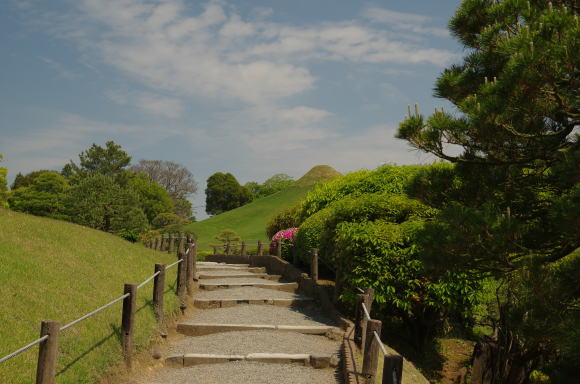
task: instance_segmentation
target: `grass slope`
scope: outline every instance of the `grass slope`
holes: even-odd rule
[[[199,222],[193,223],[188,226],[198,236],[198,246],[200,250],[206,250],[210,249],[209,244],[217,242],[213,239],[222,229],[232,229],[238,233],[242,239],[253,245],[259,240],[268,241],[265,232],[265,228],[268,221],[273,215],[296,204],[312,189],[312,185],[294,186],[230,211],[220,214]]]
[[[169,263],[175,261],[175,256],[149,250],[140,245],[131,244],[113,235],[65,222],[21,214],[0,208],[0,358],[38,338],[41,320],[59,320],[62,326],[122,295],[124,283],[139,283],[153,273],[154,263]],[[60,351],[57,370],[57,382],[61,384],[94,383],[96,379],[104,374],[110,366],[121,361],[120,332],[122,302],[62,332],[59,337]],[[38,348],[34,347],[0,365],[0,383],[34,383]],[[135,345],[141,349],[149,344],[155,328],[155,321],[150,303],[152,282],[138,290]],[[167,273],[165,299],[167,312],[175,312],[179,307],[177,297],[169,291],[174,283],[176,267]]]

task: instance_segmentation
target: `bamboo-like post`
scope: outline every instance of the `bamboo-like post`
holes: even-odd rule
[[[384,355],[383,372],[383,377],[382,384],[402,384],[403,360],[402,356],[398,355]]]
[[[246,242],[244,241],[242,241],[241,246],[240,255],[242,256],[246,256]]]
[[[380,337],[382,324],[381,321],[372,319],[367,322],[366,337],[367,341],[363,353],[363,365],[362,372],[365,379],[365,384],[375,384],[376,382],[378,367],[378,360],[380,347],[374,333],[375,331]]]
[[[261,240],[259,240],[257,246],[257,256],[263,256],[263,245]]]
[[[360,347],[362,344],[362,324],[363,326],[362,320],[364,316],[364,312],[362,309],[362,305],[365,301],[365,294],[357,294],[356,298],[355,317],[355,341]]]
[[[47,339],[40,343],[37,365],[36,380],[36,384],[56,384],[56,368],[58,349],[58,339],[60,328],[59,321],[47,320],[46,321],[42,321],[40,335],[41,337],[48,335]]]
[[[154,279],[153,290],[153,305],[154,311],[158,326],[160,330],[164,331],[163,323],[164,313],[164,297],[165,275],[165,264],[155,264],[155,273],[160,272]]]
[[[317,281],[319,276],[318,271],[318,249],[312,247],[311,252],[311,277],[315,282]]]
[[[182,261],[178,264],[177,279],[177,288],[176,292],[179,298],[180,302],[180,308],[183,314],[186,308],[186,301],[185,297],[186,291],[186,284],[187,262],[186,257],[184,253],[180,252],[177,257]]]
[[[124,284],[124,294],[131,294],[123,300],[122,323],[122,345],[124,358],[127,369],[132,369],[133,334],[136,305],[137,284]]]
[[[281,259],[282,257],[282,243],[280,238],[278,238],[276,242],[276,253],[277,257]]]

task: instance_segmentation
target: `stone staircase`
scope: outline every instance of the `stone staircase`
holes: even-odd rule
[[[252,268],[245,264],[229,264],[206,262],[197,262],[197,272],[198,290],[193,298],[195,311],[177,325],[178,337],[169,344],[164,352],[164,366],[133,382],[152,384],[166,383],[171,384],[258,384],[313,383],[328,384],[341,383],[342,379],[338,368],[340,347],[344,331],[318,310],[313,299],[297,293],[298,284],[294,282],[284,282],[280,276],[267,274],[265,268]]]

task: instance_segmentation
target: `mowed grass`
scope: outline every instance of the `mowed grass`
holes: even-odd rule
[[[152,251],[138,244],[132,244],[113,235],[65,222],[21,214],[0,208],[0,358],[38,338],[41,320],[58,320],[63,326],[122,295],[124,283],[140,283],[154,272],[154,263],[170,263],[176,260],[175,255]],[[120,333],[122,302],[60,333],[57,383],[93,383],[113,366],[121,361]],[[0,365],[0,382],[17,384],[34,383],[38,350],[36,346]],[[137,350],[145,348],[156,334],[154,314],[151,306],[152,286],[152,281],[138,291],[135,342]],[[167,314],[178,311],[179,304],[173,290],[177,267],[167,271],[165,301]]]
[[[294,186],[230,211],[220,214],[199,222],[193,223],[188,226],[198,237],[198,249],[203,250],[207,250],[211,249],[210,244],[216,244],[215,237],[224,229],[233,229],[244,241],[248,242],[250,246],[255,246],[258,240],[269,242],[265,232],[266,224],[272,216],[283,210],[291,207],[298,203],[313,187],[311,184],[304,186]]]

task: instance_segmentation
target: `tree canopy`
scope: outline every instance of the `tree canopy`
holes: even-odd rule
[[[5,203],[7,195],[7,172],[8,174],[7,168],[3,167],[0,167],[0,206],[3,206]],[[1,162],[3,158],[3,154],[0,154],[0,162]]]
[[[262,184],[255,182],[249,182],[244,185],[245,188],[248,189],[251,194],[253,199],[257,199],[259,198],[268,196],[274,193],[278,192],[287,188],[294,184],[294,181],[292,177],[286,174],[282,173],[278,173],[269,178]]]
[[[230,173],[226,173],[216,172],[207,179],[207,187],[205,191],[206,195],[206,212],[211,215],[222,213],[241,206],[251,201],[252,200],[250,192],[245,187],[241,186],[234,176]]]
[[[58,219],[68,219],[65,205],[69,188],[69,184],[67,179],[55,171],[39,171],[34,173],[34,177],[29,179],[29,183],[23,183],[21,179],[19,188],[13,190],[8,199],[9,206],[14,210],[40,216],[45,216]]]
[[[94,143],[90,148],[79,154],[79,166],[71,160],[68,164],[63,167],[62,173],[65,177],[82,176],[94,174],[98,174],[115,177],[119,176],[125,168],[127,168],[131,161],[131,157],[124,151],[120,145],[114,143],[114,141],[107,141],[104,148]]]

